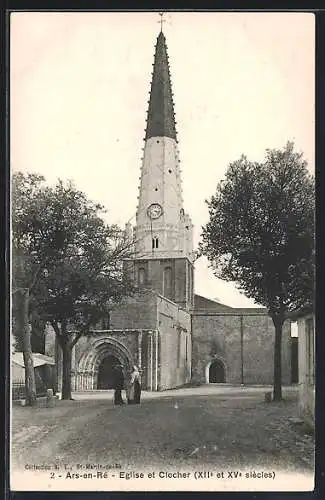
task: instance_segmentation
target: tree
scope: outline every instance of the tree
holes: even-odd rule
[[[39,316],[37,309],[33,308],[30,312],[30,306],[28,309],[28,322],[30,326],[31,344],[32,353],[33,352],[45,354],[45,336],[46,322],[43,318]],[[20,309],[22,308],[21,298],[17,290],[13,295],[12,300],[12,333],[15,344],[15,350],[19,352],[23,351],[23,340],[22,329],[19,320]]]
[[[46,322],[43,318],[38,315],[37,309],[34,309],[30,315],[29,319],[31,327],[31,341],[32,351],[35,352],[45,354],[45,338]]]
[[[288,312],[308,304],[313,304],[314,286],[314,219],[315,203],[313,177],[309,174],[303,155],[294,151],[294,143],[288,142],[282,150],[266,150],[265,160],[261,163],[251,162],[244,156],[229,165],[225,179],[218,184],[215,194],[207,202],[209,209],[209,221],[203,228],[201,250],[209,259],[216,276],[222,279],[235,282],[240,290],[260,304],[267,308],[275,326],[274,363],[274,400],[282,399],[281,376],[281,354],[282,328]]]
[[[16,173],[13,178],[13,262],[13,279],[18,283],[28,283],[31,291],[29,315],[37,310],[37,317],[51,324],[55,332],[63,354],[62,399],[71,399],[71,351],[82,335],[87,335],[103,316],[108,315],[111,306],[133,290],[132,285],[122,266],[123,259],[130,256],[131,242],[126,239],[123,232],[115,225],[106,225],[100,215],[104,210],[101,205],[92,203],[84,194],[76,189],[71,182],[64,184],[60,179],[54,187],[46,186],[42,177],[31,174]]]
[[[29,321],[30,297],[30,292],[34,287],[38,279],[38,272],[34,273],[31,279],[20,279],[25,272],[25,262],[22,255],[20,245],[17,245],[17,238],[13,238],[13,272],[12,315],[13,319],[12,324],[12,331],[15,338],[15,347],[23,351],[25,370],[25,380],[26,402],[27,406],[34,406],[36,403],[36,389],[31,340],[31,331]],[[31,195],[37,184],[42,178],[38,176],[30,176],[29,181],[29,190],[25,193],[24,202],[27,196]],[[17,208],[16,198],[17,190],[16,191],[17,183],[13,183],[13,207]],[[14,226],[16,221],[14,220]]]

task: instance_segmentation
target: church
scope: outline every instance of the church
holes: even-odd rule
[[[93,330],[91,337],[82,337],[74,348],[72,358],[72,391],[88,391],[112,388],[112,368],[119,361],[127,372],[135,363],[141,372],[143,390],[157,391],[184,386],[188,383],[273,384],[274,325],[265,308],[233,308],[194,293],[194,274],[193,227],[191,219],[183,207],[180,164],[169,63],[165,36],[161,30],[156,41],[151,87],[146,126],[135,227],[126,224],[126,235],[134,242],[133,257],[124,263],[127,272],[131,274],[140,291],[137,295],[127,298],[111,311],[109,329]],[[283,327],[282,368],[282,379],[284,384],[290,384],[291,347],[290,323]],[[46,354],[56,358],[59,391],[62,383],[62,354],[53,334],[48,333],[46,339]]]

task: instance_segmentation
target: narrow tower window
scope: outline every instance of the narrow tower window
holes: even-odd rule
[[[157,237],[153,237],[155,238],[152,238],[152,249],[157,249],[158,247],[159,241]]]

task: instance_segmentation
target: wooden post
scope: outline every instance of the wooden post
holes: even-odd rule
[[[153,334],[154,333],[150,332],[150,391],[153,391]]]
[[[142,368],[142,339],[143,333],[142,335],[142,330],[139,330],[138,333],[138,369],[141,370]]]
[[[23,353],[25,369],[25,379],[26,401],[27,406],[36,406],[36,390],[35,375],[34,371],[32,351],[31,346],[31,333],[29,323],[29,288],[23,288],[19,290],[21,300],[20,305],[21,321],[21,325],[23,337]]]
[[[47,389],[47,395],[46,402],[46,406],[50,408],[54,407],[55,403],[54,395],[53,394],[53,390],[51,389]]]
[[[240,319],[240,339],[241,357],[241,385],[244,385],[244,342],[244,332],[243,317],[241,314]]]
[[[157,329],[155,332],[155,391],[159,390],[158,389],[158,342],[159,334]]]

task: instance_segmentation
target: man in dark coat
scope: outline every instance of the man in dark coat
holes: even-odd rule
[[[122,394],[121,392],[124,388],[124,379],[123,368],[121,364],[115,365],[113,377],[114,397],[114,404],[117,405],[121,405],[125,404],[122,398]]]

